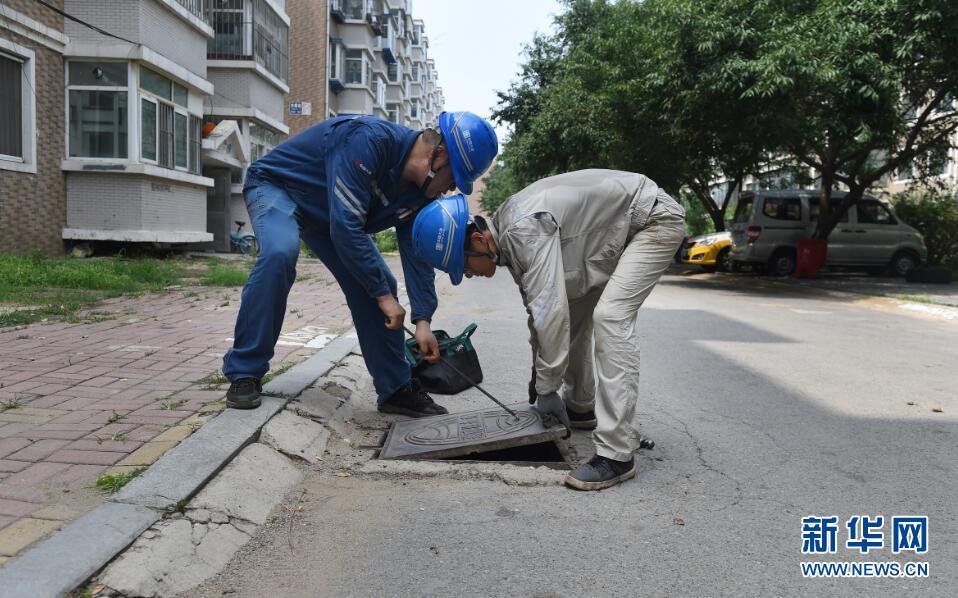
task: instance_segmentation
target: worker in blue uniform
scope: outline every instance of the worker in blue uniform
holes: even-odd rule
[[[397,282],[369,235],[395,226],[417,342],[429,362],[439,359],[438,344],[429,324],[437,305],[433,268],[413,251],[411,230],[415,213],[430,201],[455,188],[471,194],[473,182],[488,168],[498,151],[497,137],[489,122],[469,112],[442,112],[437,130],[416,131],[372,116],[345,116],[326,120],[287,140],[248,168],[243,194],[261,251],[243,290],[233,346],[224,357],[223,374],[232,382],[227,394],[227,406],[251,409],[260,405],[261,380],[268,369],[281,329],[302,239],[331,272],[343,290],[355,326],[364,359],[377,392],[380,411],[418,417],[448,413],[416,384],[404,355],[404,309],[398,301]]]

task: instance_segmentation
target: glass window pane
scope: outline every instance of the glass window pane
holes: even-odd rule
[[[127,158],[127,93],[112,91],[84,91],[70,90],[69,95],[69,155],[80,157]]]
[[[172,81],[166,77],[145,68],[140,67],[140,88],[150,92],[160,97],[169,100],[173,99],[171,90]]]
[[[141,150],[143,159],[156,161],[157,123],[157,109],[155,103],[145,99],[141,99]]]
[[[347,18],[354,19],[365,19],[365,0],[345,0],[345,14]]]
[[[361,50],[347,50],[346,55],[345,83],[363,83],[363,62]]]
[[[185,168],[188,166],[188,118],[185,114],[175,113],[174,133],[175,155],[175,166]]]
[[[23,158],[22,143],[23,139],[22,120],[22,64],[17,61],[0,56],[0,154]]]
[[[109,86],[120,86],[125,87],[127,83],[127,62],[81,62],[71,61],[68,68],[70,85]]]
[[[187,107],[188,97],[188,90],[183,86],[173,82],[173,101],[180,106]]]

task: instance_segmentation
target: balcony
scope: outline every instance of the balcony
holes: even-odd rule
[[[265,0],[247,0],[248,3],[234,1],[228,4],[209,3],[205,0],[178,0],[182,2],[206,3],[207,22],[214,28],[214,38],[208,40],[208,60],[237,60],[254,61],[285,83],[288,79],[288,26],[271,8]]]

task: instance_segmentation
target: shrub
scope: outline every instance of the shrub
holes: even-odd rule
[[[901,220],[917,229],[923,235],[928,251],[928,265],[946,265],[958,274],[958,193],[929,189],[918,189],[898,194],[893,199],[894,208]]]

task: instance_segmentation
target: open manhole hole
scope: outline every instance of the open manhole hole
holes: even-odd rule
[[[556,441],[564,437],[566,432],[563,426],[545,427],[537,411],[527,404],[509,406],[517,413],[516,418],[502,409],[489,409],[395,422],[391,427],[379,456],[380,459],[433,460],[468,462],[494,462],[525,465],[542,465],[557,468],[568,468],[565,457]]]

